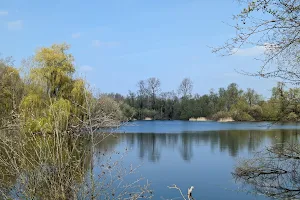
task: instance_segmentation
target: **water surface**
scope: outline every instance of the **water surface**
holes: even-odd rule
[[[126,148],[131,149],[125,160],[126,165],[132,164],[137,165],[143,163],[138,172],[151,181],[155,196],[154,199],[169,199],[179,197],[179,193],[175,190],[168,189],[167,186],[174,184],[180,186],[186,195],[187,188],[193,185],[195,188],[194,194],[195,199],[204,199],[243,200],[257,199],[262,200],[268,198],[258,195],[249,194],[243,191],[239,191],[240,185],[233,180],[231,173],[236,165],[238,160],[242,158],[249,158],[256,152],[274,143],[299,142],[299,126],[296,124],[277,124],[270,126],[270,123],[239,123],[235,122],[231,123],[203,122],[167,121],[136,121],[120,128],[117,141],[114,145],[114,149],[122,151]],[[134,181],[135,176],[130,178]]]

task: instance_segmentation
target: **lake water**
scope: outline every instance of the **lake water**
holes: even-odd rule
[[[151,183],[151,187],[154,191],[154,199],[175,199],[180,196],[178,191],[166,188],[174,183],[181,188],[186,195],[187,188],[191,186],[195,187],[193,194],[194,198],[198,200],[211,200],[215,199],[230,200],[249,200],[256,199],[261,200],[269,198],[258,195],[251,194],[239,190],[240,185],[233,180],[231,172],[233,172],[238,160],[242,158],[249,158],[256,152],[273,143],[295,142],[299,142],[300,125],[294,124],[278,124],[272,125],[268,123],[238,123],[234,122],[230,123],[205,122],[169,121],[138,121],[129,123],[117,130],[119,138],[109,147],[118,151],[122,151],[126,148],[129,148],[129,152],[124,161],[126,165],[137,165],[141,164],[137,174],[147,178]],[[128,177],[133,181],[136,176]]]

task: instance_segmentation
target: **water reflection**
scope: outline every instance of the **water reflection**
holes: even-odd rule
[[[46,135],[47,136],[21,134],[19,131],[0,131],[0,199],[75,199],[79,196],[89,196],[86,188],[90,182],[86,177],[91,168],[91,164],[93,159],[91,139],[87,136],[81,136],[77,137],[67,134],[62,134],[58,136]],[[95,151],[95,155],[99,158],[98,153],[103,152],[106,154],[113,151],[114,147],[119,142],[115,138],[109,137],[105,139],[105,143],[102,142],[104,133],[94,138],[96,142]]]
[[[210,146],[212,152],[218,151],[221,152],[228,152],[229,156],[235,157],[239,155],[239,152],[254,152],[259,150],[263,145],[288,142],[299,142],[298,130],[290,130],[246,131],[227,130],[225,131],[210,131],[195,133],[196,132],[190,133],[186,132],[181,134],[175,134],[167,133],[169,134],[146,133],[132,133],[118,134],[119,140],[126,142],[126,145],[130,147],[136,147],[140,158],[143,159],[147,158],[150,162],[157,162],[161,159],[164,149],[173,149],[180,152],[181,158],[185,161],[190,161],[193,157],[195,147],[203,145]]]
[[[231,173],[234,169],[234,164],[230,158],[235,158],[261,150],[264,146],[281,143],[283,147],[285,143],[299,143],[299,132],[297,135],[297,130],[261,130],[257,131],[249,130],[224,130],[222,131],[184,132],[179,134],[171,133],[162,134],[156,133],[132,133],[116,134],[116,137],[108,137],[102,142],[102,137],[95,139],[96,143],[94,155],[91,154],[91,142],[89,138],[83,138],[73,141],[67,136],[65,145],[61,146],[62,159],[58,160],[51,156],[50,151],[52,149],[50,145],[43,145],[53,143],[52,138],[48,138],[47,143],[40,141],[39,146],[30,145],[30,141],[22,140],[19,138],[12,138],[11,141],[16,147],[17,152],[27,152],[28,156],[14,162],[14,166],[19,168],[26,175],[38,176],[40,178],[35,182],[29,182],[23,186],[31,186],[39,188],[40,194],[33,191],[26,191],[32,196],[39,197],[42,199],[46,199],[52,195],[51,191],[59,189],[50,190],[44,182],[44,177],[52,178],[50,183],[56,183],[58,178],[61,183],[68,183],[63,192],[67,198],[76,196],[70,193],[71,188],[77,188],[76,192],[83,191],[86,183],[91,184],[85,179],[91,171],[96,175],[104,174],[105,170],[113,171],[109,169],[118,159],[107,162],[104,155],[109,154],[119,148],[122,152],[124,146],[132,149],[133,156],[124,157],[126,164],[136,163],[141,160],[151,162],[151,164],[145,162],[141,169],[145,169],[143,176],[150,179],[153,183],[154,190],[157,192],[157,199],[161,195],[167,197],[172,195],[166,186],[175,183],[181,184],[187,188],[191,183],[200,188],[201,194],[211,198],[204,199],[219,199],[226,194],[226,199],[254,199],[249,197],[235,195],[232,191],[225,192],[219,188],[216,189],[216,182],[224,187],[228,185],[228,179],[231,179]],[[2,162],[0,165],[0,170],[9,175],[0,177],[0,192],[4,192],[8,195],[13,188],[18,189],[24,189],[18,187],[17,181],[20,174],[13,169],[8,167]],[[9,161],[5,156],[14,157],[13,152],[9,152],[0,145],[0,156],[2,160]],[[50,166],[53,169],[61,169],[61,176],[57,177],[55,173],[49,174],[47,170]],[[44,155],[48,155],[47,160],[43,161],[48,168],[42,167],[40,158],[45,158]],[[109,182],[102,177],[96,180],[103,185]],[[91,170],[91,160],[95,160],[95,170]],[[36,162],[36,164],[29,165],[27,160]],[[40,157],[36,157],[36,152],[41,153]],[[71,153],[69,157],[63,156],[67,153]],[[160,178],[163,171],[165,178]],[[103,195],[101,188],[97,191]],[[20,140],[25,146],[20,145]],[[119,173],[114,176],[119,178]],[[112,187],[111,194],[112,194],[114,187]],[[104,191],[108,191],[106,187]]]
[[[260,194],[277,199],[300,199],[300,148],[299,143],[280,143],[271,146],[255,154],[255,156],[250,159],[242,160],[239,164],[235,169],[233,175],[236,180],[248,189],[245,189],[253,193]]]

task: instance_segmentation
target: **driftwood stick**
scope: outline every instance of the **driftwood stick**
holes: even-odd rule
[[[180,188],[178,187],[176,186],[178,185],[173,184],[172,186],[168,186],[169,189],[174,189],[178,190],[181,195],[182,199],[187,200],[183,194]],[[192,192],[194,188],[194,186],[190,186],[192,187],[188,188],[188,192],[187,196],[188,200],[194,200],[194,198],[192,196]]]

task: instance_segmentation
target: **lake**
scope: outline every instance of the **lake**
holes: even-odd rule
[[[233,178],[231,173],[239,160],[242,158],[250,158],[256,152],[271,144],[277,143],[294,142],[299,142],[300,125],[294,124],[273,124],[262,122],[253,122],[249,123],[235,122],[226,123],[208,122],[168,121],[136,121],[127,124],[116,130],[118,138],[109,147],[118,151],[124,151],[127,147],[129,151],[124,160],[124,164],[129,166],[130,164],[137,165],[142,164],[136,175],[127,177],[133,181],[140,174],[151,182],[151,187],[154,191],[154,199],[175,199],[180,196],[177,190],[168,189],[168,186],[175,184],[181,188],[186,195],[187,188],[191,186],[195,187],[193,195],[196,200],[208,199],[249,200],[255,199],[262,200],[268,198],[238,190],[240,186]]]

